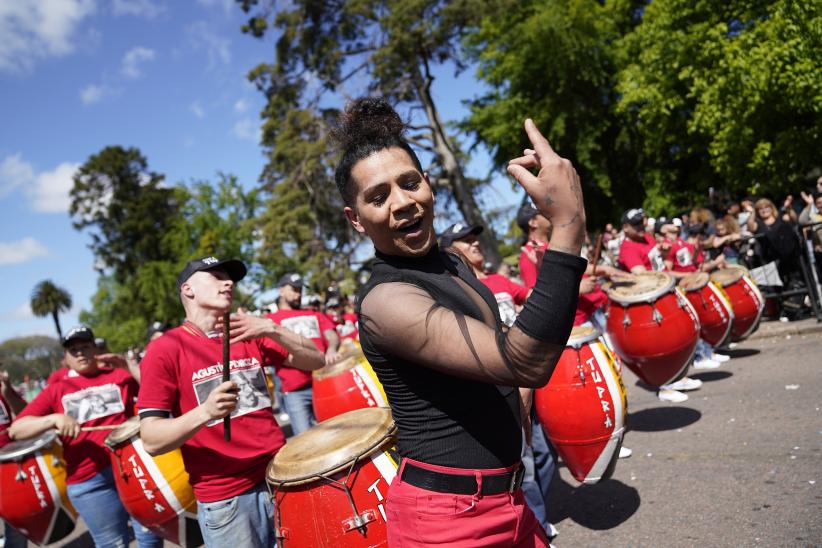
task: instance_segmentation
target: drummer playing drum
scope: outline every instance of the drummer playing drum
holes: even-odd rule
[[[377,250],[372,276],[361,292],[359,314],[361,347],[384,387],[397,427],[401,465],[387,495],[388,542],[390,546],[548,546],[546,535],[525,502],[521,490],[522,407],[518,387],[537,387],[546,384],[570,333],[580,278],[586,263],[579,255],[586,221],[579,178],[570,162],[559,157],[529,119],[525,128],[535,149],[510,162],[509,171],[523,186],[546,217],[554,223],[550,250],[545,253],[534,290],[513,326],[504,334],[494,296],[456,256],[439,252],[433,227],[433,192],[417,156],[402,136],[404,124],[385,99],[359,99],[348,106],[337,134],[343,153],[335,178],[346,205],[344,211],[355,230],[368,236]],[[538,177],[531,174],[530,168],[540,169]]]
[[[240,261],[205,257],[188,263],[178,277],[178,289],[186,314],[186,321],[180,326],[170,330],[150,345],[141,363],[142,382],[138,402],[143,446],[153,456],[179,448],[198,504],[198,520],[206,546],[269,547],[274,544],[273,507],[264,483],[267,465],[286,441],[274,417],[263,367],[288,365],[303,370],[315,370],[325,365],[324,357],[311,341],[276,324],[270,319],[238,314],[231,317],[230,381],[222,382],[222,318],[232,305],[234,284],[245,276],[247,267]],[[231,441],[224,441],[223,420],[231,414]]]
[[[11,442],[11,438],[9,437],[8,430],[13,418],[17,416],[24,408],[26,404],[25,400],[17,393],[11,385],[8,373],[5,371],[0,371],[0,449]],[[22,534],[5,522],[4,533],[4,547],[11,548],[25,548],[27,545],[27,540]]]
[[[8,432],[12,439],[25,439],[40,435],[48,430],[56,429],[62,437],[67,471],[67,491],[70,500],[86,524],[97,546],[127,546],[129,541],[128,523],[129,517],[119,498],[114,481],[110,458],[103,442],[109,431],[82,431],[83,427],[110,425],[119,425],[134,414],[134,405],[139,385],[124,367],[126,359],[114,354],[99,355],[92,330],[83,325],[70,330],[63,339],[64,361],[68,368],[62,378],[48,385],[18,416]],[[140,548],[162,546],[162,540],[135,521],[134,529]],[[117,367],[104,367],[104,360]]]

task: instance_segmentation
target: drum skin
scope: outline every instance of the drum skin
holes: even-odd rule
[[[396,476],[399,460],[393,449],[396,442],[392,431],[385,430],[386,435],[378,445],[340,463],[340,469],[324,473],[318,469],[318,476],[282,483],[276,479],[275,462],[289,456],[281,450],[269,466],[267,480],[276,500],[274,523],[280,548],[372,548],[388,546],[385,507],[385,501],[390,484]],[[385,410],[364,409],[336,417],[292,438],[285,447],[302,436],[303,441],[310,439],[313,431],[349,415],[370,411],[389,412]],[[313,450],[319,452],[335,444],[319,442]],[[343,484],[347,485],[353,501],[353,509],[343,488]],[[361,527],[357,527],[354,516],[361,516]],[[343,430],[347,427],[344,421],[338,423]],[[351,424],[355,424],[357,418],[355,414]]]
[[[712,278],[722,289],[730,302],[734,315],[734,321],[731,330],[731,341],[738,342],[745,339],[758,329],[764,306],[764,300],[756,284],[740,269],[728,269],[728,271],[718,271]]]
[[[74,530],[77,514],[67,497],[66,486],[66,470],[62,455],[62,446],[55,441],[50,447],[43,447],[15,461],[7,461],[0,463],[0,516],[35,544],[48,544],[56,542],[67,536]]]
[[[129,514],[156,534],[180,546],[191,547],[203,545],[203,541],[197,521],[197,505],[179,449],[154,457],[150,456],[143,447],[138,431],[126,440],[115,445],[107,438],[106,443],[111,451],[112,467],[119,496]]]
[[[626,366],[647,384],[656,387],[672,382],[682,374],[694,356],[700,328],[696,313],[686,298],[676,291],[672,290],[653,301],[623,305],[610,299],[607,314],[607,330],[615,350]]]
[[[699,319],[700,327],[700,337],[713,347],[723,346],[729,340],[734,322],[734,313],[731,305],[721,288],[712,282],[707,280],[701,287],[681,287],[686,297],[693,306]]]
[[[627,402],[624,386],[616,367],[615,358],[596,332],[597,338],[577,346],[566,346],[547,385],[535,391],[535,410],[544,430],[575,479],[586,484],[596,483],[610,477],[616,464],[624,433]]]
[[[316,419],[320,422],[353,410],[372,407],[387,407],[388,403],[381,384],[367,360],[361,355],[350,358],[332,366],[327,366],[315,372],[313,376],[312,390],[313,406]]]

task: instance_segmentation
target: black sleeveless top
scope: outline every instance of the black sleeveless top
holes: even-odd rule
[[[367,318],[360,317],[360,339],[363,351],[383,386],[398,428],[398,450],[401,456],[432,464],[460,468],[495,468],[511,466],[520,459],[522,441],[519,391],[516,387],[494,385],[449,375],[393,355],[378,345],[377,337],[369,331]],[[385,255],[378,252],[371,278],[359,293],[357,313],[361,315],[360,305],[370,291],[380,284],[394,282],[411,284],[427,292],[437,304],[484,322],[483,312],[454,278],[462,280],[480,295],[495,319],[498,332],[503,330],[494,296],[456,256],[441,252],[435,245],[427,255],[415,259]]]

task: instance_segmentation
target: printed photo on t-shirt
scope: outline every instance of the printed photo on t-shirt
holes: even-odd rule
[[[0,401],[0,425],[5,425],[10,423],[11,422],[9,414],[5,406]]]
[[[236,409],[232,412],[231,417],[240,416],[264,408],[271,408],[272,404],[266,383],[264,371],[255,358],[240,360],[232,360],[230,379],[238,386],[238,403]],[[203,376],[192,383],[198,404],[204,402],[212,391],[222,383],[222,368],[218,366],[213,366],[205,369],[213,374]],[[206,426],[211,426],[221,423],[222,419],[209,421]]]
[[[654,271],[661,271],[665,269],[664,260],[658,248],[654,245],[649,251],[647,255]]]
[[[494,293],[496,299],[502,323],[509,327],[513,325],[516,319],[517,314],[513,297],[507,292]]]
[[[112,383],[86,388],[63,396],[61,401],[65,414],[71,416],[81,424],[91,420],[125,412],[125,407],[122,397],[120,387]]]
[[[676,252],[676,256],[677,262],[680,266],[690,266],[692,263],[692,259],[690,250],[686,247],[682,247]]]
[[[316,316],[310,315],[306,315],[304,316],[296,316],[280,320],[280,325],[286,329],[310,339],[316,339],[321,337],[320,327]]]
[[[357,329],[356,325],[350,320],[346,320],[345,323],[336,325],[335,328],[337,333],[340,338],[343,338],[354,333]]]

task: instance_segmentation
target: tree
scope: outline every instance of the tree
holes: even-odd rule
[[[30,304],[31,309],[34,315],[41,317],[51,315],[58,335],[58,339],[62,339],[62,332],[59,320],[59,314],[70,309],[72,305],[72,299],[69,293],[65,290],[57,286],[49,280],[43,280],[36,285],[32,292]]]
[[[820,166],[819,149],[822,134],[822,4],[815,2],[732,0],[650,2],[643,12],[640,24],[617,43],[621,56],[618,89],[622,95],[619,110],[630,116],[643,139],[642,155],[646,190],[658,205],[681,205],[706,192],[709,186],[725,188],[732,194],[794,192],[796,183]]]
[[[281,131],[292,131],[300,119],[291,115],[294,110],[304,110],[302,123],[310,125],[330,118],[321,106],[346,96],[346,87],[363,77],[371,82],[366,89],[423,114],[424,123],[414,126],[410,141],[434,157],[430,172],[435,187],[452,198],[468,223],[486,225],[486,229],[480,237],[486,256],[494,262],[500,261],[495,238],[474,196],[475,187],[481,182],[467,178],[463,169],[464,158],[458,143],[448,131],[432,94],[434,66],[451,61],[459,69],[463,68],[458,41],[465,30],[478,23],[481,15],[515,3],[510,0],[464,0],[446,1],[424,0],[364,0],[353,2],[298,0],[276,9],[267,1],[261,8],[256,0],[237,0],[250,17],[243,30],[260,38],[272,27],[278,34],[274,63],[258,65],[249,76],[267,97],[268,103],[263,115],[266,120],[263,142],[271,160],[263,176],[265,185],[273,187],[280,181],[269,177],[283,173],[275,154]],[[334,243],[347,234],[335,232]],[[312,210],[314,221],[322,217]],[[326,183],[325,190],[334,188]],[[324,173],[327,181],[331,173]]]
[[[491,149],[496,164],[501,167],[530,146],[522,130],[522,120],[531,116],[560,155],[570,159],[578,171],[585,188],[587,212],[590,224],[596,225],[610,219],[626,206],[640,204],[643,198],[637,163],[636,137],[627,116],[619,115],[616,106],[620,98],[616,89],[617,59],[613,44],[634,24],[632,3],[628,1],[600,2],[593,0],[524,0],[502,14],[485,18],[476,33],[469,34],[465,40],[472,58],[478,63],[478,77],[489,85],[490,91],[470,101],[470,115],[461,125]]]
[[[31,378],[45,377],[58,367],[64,351],[59,341],[51,337],[41,336],[28,336],[9,339],[0,343],[0,359],[3,365],[3,369],[7,371],[14,382],[20,382],[26,374]]]

